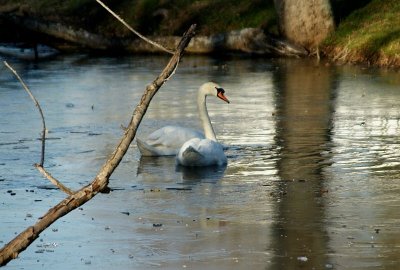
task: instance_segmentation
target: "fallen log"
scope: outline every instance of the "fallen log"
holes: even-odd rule
[[[220,34],[212,35],[208,37],[205,36],[201,37],[195,37],[189,45],[188,50],[190,52],[199,52],[212,53],[216,51],[233,51],[261,55],[293,56],[301,57],[308,55],[308,52],[302,47],[293,44],[285,40],[265,34],[263,30],[258,28],[246,28],[244,29]]]

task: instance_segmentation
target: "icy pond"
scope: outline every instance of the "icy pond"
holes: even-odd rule
[[[227,57],[221,58],[185,56],[174,75],[157,93],[138,131],[138,136],[143,137],[158,128],[168,124],[177,124],[200,129],[196,105],[196,91],[203,82],[214,81],[223,86],[232,104],[209,98],[208,109],[219,141],[227,147],[228,166],[221,168],[185,169],[176,166],[174,157],[154,158],[141,158],[135,142],[110,180],[111,193],[98,195],[87,204],[58,220],[16,259],[8,263],[3,269],[303,269],[395,269],[400,263],[400,77],[398,72],[383,69],[328,65],[310,60]],[[117,144],[147,84],[152,82],[169,60],[164,56],[105,57],[83,55],[67,55],[36,63],[7,59],[23,78],[43,107],[48,129],[45,167],[68,187],[77,189],[90,182]],[[41,119],[33,103],[10,71],[2,65],[0,75],[0,246],[4,245],[67,196],[40,175],[32,165],[40,160],[40,143]]]

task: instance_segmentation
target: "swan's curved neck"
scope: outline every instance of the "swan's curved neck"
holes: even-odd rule
[[[208,113],[206,105],[206,94],[204,94],[201,90],[198,95],[198,101],[197,99],[199,115],[203,126],[204,132],[206,138],[215,141],[217,141],[216,136],[211,123]]]

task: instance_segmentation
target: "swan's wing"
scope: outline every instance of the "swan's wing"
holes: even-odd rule
[[[140,151],[143,156],[157,156],[176,155],[183,144],[187,141],[193,138],[204,138],[204,135],[202,133],[192,129],[176,126],[166,126],[157,130],[150,134],[145,140],[137,139],[137,144]]]
[[[146,141],[149,145],[166,145],[177,146],[181,147],[185,142],[193,138],[204,138],[204,136],[201,132],[188,128],[181,127],[177,126],[167,126],[155,131],[149,135]]]
[[[161,154],[160,150],[155,147],[152,146],[148,144],[144,141],[138,138],[136,139],[137,145],[142,156],[160,156]]]
[[[223,165],[227,163],[227,159],[225,154],[224,151],[223,145],[217,142],[210,140],[204,139],[206,140],[201,140],[201,142],[198,148],[198,151],[203,154],[204,158],[205,156],[203,163],[206,165],[219,165],[217,166]]]

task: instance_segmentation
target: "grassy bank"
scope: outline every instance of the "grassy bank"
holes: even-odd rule
[[[180,35],[193,23],[198,23],[197,35],[206,35],[236,30],[248,27],[259,27],[273,34],[278,34],[277,21],[273,0],[200,0],[196,1],[188,0],[176,0],[172,1],[160,0],[103,0],[107,4],[137,30],[146,35]],[[322,50],[331,59],[347,62],[359,62],[387,66],[400,66],[400,0],[331,0],[336,22],[338,26],[336,31],[323,43]],[[18,12],[47,20],[57,21],[109,37],[131,37],[132,34],[93,0],[70,0],[66,1],[52,0],[0,0],[0,11],[14,6]]]
[[[339,61],[359,63],[364,63],[382,66],[400,66],[400,1],[396,0],[372,0],[369,4],[353,12],[340,23],[336,31],[325,41],[323,45],[325,53],[331,58]]]

